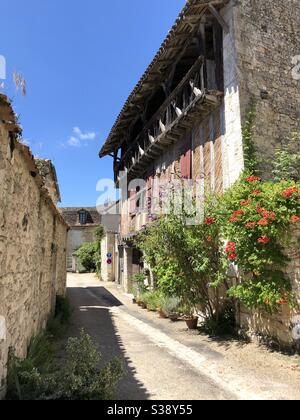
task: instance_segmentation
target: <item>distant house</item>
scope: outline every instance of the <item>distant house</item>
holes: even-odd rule
[[[85,243],[94,242],[95,240],[95,232],[98,226],[101,225],[101,216],[98,212],[96,208],[61,208],[60,210],[64,219],[68,224],[70,228],[68,235],[67,246],[67,267],[68,271],[74,271],[74,268],[72,260],[72,256],[75,251],[81,246]]]

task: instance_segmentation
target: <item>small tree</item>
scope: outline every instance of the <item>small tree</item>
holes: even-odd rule
[[[88,272],[96,272],[97,268],[97,264],[99,252],[99,249],[98,242],[94,242],[92,243],[86,243],[81,246],[74,254],[78,259],[83,268]]]

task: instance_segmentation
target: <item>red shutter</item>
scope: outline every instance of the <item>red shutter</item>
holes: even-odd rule
[[[192,178],[191,174],[192,154],[191,149],[191,145],[189,141],[187,147],[181,157],[180,161],[181,173],[181,177],[184,179],[190,179]]]

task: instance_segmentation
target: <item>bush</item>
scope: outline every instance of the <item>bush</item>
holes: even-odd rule
[[[28,356],[26,360],[21,360],[11,355],[9,364],[8,387],[7,399],[14,400],[107,400],[113,398],[115,387],[122,375],[123,371],[120,361],[116,359],[111,362],[105,367],[100,370],[101,355],[93,343],[91,337],[82,330],[79,337],[69,339],[66,348],[66,362],[61,366],[54,362],[53,354],[49,346],[49,341],[46,335],[39,337],[32,342],[28,352]]]
[[[99,246],[98,242],[94,242],[92,243],[87,243],[82,245],[74,254],[78,259],[80,264],[81,264],[86,271],[87,272],[96,272],[99,267]]]
[[[222,311],[219,315],[218,319],[214,317],[209,319],[206,319],[200,327],[200,330],[205,333],[214,336],[224,336],[229,335],[231,336],[237,334],[236,325],[235,313],[235,309],[234,305],[229,305],[229,304],[224,307]]]
[[[181,302],[180,298],[176,297],[166,297],[162,305],[162,311],[168,316],[177,315],[179,312],[179,310]]]
[[[132,281],[133,282],[132,291],[135,298],[138,299],[139,297],[147,292],[149,288],[146,284],[146,276],[143,274],[137,274],[133,276]]]
[[[47,330],[50,335],[54,338],[59,338],[63,337],[70,320],[72,313],[72,309],[69,301],[67,297],[57,296],[56,299],[55,315],[48,320],[47,326]]]
[[[148,292],[143,295],[142,294],[142,299],[145,304],[146,304],[148,309],[154,311],[156,311],[159,307],[162,294],[161,293],[159,290],[155,290],[157,291]]]

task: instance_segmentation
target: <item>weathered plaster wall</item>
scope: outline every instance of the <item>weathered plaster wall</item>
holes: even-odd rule
[[[67,266],[68,270],[72,270],[72,254],[81,246],[86,243],[94,242],[96,239],[95,234],[97,226],[84,226],[80,227],[72,227],[69,231],[67,237]]]
[[[258,155],[265,157],[262,165],[267,171],[266,158],[272,158],[276,145],[280,144],[293,131],[300,131],[300,80],[295,80],[292,75],[292,58],[300,54],[300,2],[296,0],[243,0],[234,7],[235,23],[235,29],[239,86],[242,118],[245,119],[251,102],[255,101],[257,108],[257,115],[255,123],[255,133],[254,137],[258,151]]]
[[[243,144],[242,133],[242,126],[240,102],[240,88],[238,82],[238,76],[237,55],[235,33],[236,35],[236,23],[234,19],[234,10],[230,4],[222,10],[223,19],[229,24],[229,33],[223,33],[223,52],[224,74],[224,102],[222,124],[221,131],[223,135],[222,140],[223,168],[224,189],[230,187],[239,177],[244,168]]]
[[[31,338],[45,327],[47,321],[54,307],[56,294],[64,295],[66,288],[66,244],[67,226],[62,219],[43,186],[28,148],[15,141],[11,140],[4,126],[0,122],[0,317],[5,320],[6,330],[6,340],[0,340],[0,380],[5,376],[5,368],[9,347],[14,348],[16,355],[22,357],[26,355],[27,347]]]
[[[117,254],[118,250],[117,243],[117,237],[115,233],[111,232],[106,232],[101,242],[101,279],[105,282],[111,282],[115,281],[118,277],[118,261]],[[112,262],[110,265],[107,260],[111,260]],[[112,257],[108,257],[109,254]]]

